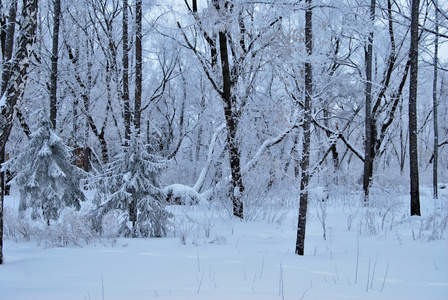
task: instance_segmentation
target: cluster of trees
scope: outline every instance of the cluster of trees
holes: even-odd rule
[[[419,214],[418,167],[433,166],[434,195],[436,199],[438,166],[446,170],[447,162],[442,160],[448,141],[446,63],[438,57],[439,46],[448,39],[447,6],[434,0],[414,1],[373,0],[353,1],[259,1],[237,0],[184,1],[98,0],[67,1],[63,0],[2,0],[0,4],[2,67],[2,90],[0,127],[2,164],[8,154],[12,159],[1,169],[9,166],[22,193],[21,210],[35,209],[34,215],[48,221],[57,220],[59,210],[66,205],[78,207],[85,198],[80,183],[97,190],[100,196],[90,216],[100,231],[101,218],[111,210],[121,210],[124,219],[119,233],[128,236],[162,236],[166,230],[165,224],[170,215],[165,209],[160,181],[172,195],[180,183],[192,196],[229,202],[235,217],[244,218],[245,206],[254,199],[270,195],[282,196],[285,188],[300,195],[296,253],[303,256],[309,184],[317,177],[325,179],[325,184],[344,183],[349,174],[356,173],[357,183],[364,191],[364,200],[368,203],[370,186],[380,180],[376,175],[390,169],[395,174],[410,174],[412,214]],[[0,236],[5,178],[2,172],[2,197],[0,208]]]

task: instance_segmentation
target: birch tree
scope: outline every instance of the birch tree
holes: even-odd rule
[[[1,164],[3,161],[5,148],[13,123],[14,113],[17,105],[22,99],[24,93],[27,80],[28,69],[32,55],[36,35],[38,0],[23,0],[20,26],[18,35],[16,39],[16,50],[9,60],[3,66],[4,69],[10,69],[10,74],[8,82],[2,82],[2,86],[6,87],[1,96],[0,101],[0,142]],[[3,261],[3,213],[4,191],[4,186],[1,186],[0,211],[0,265]]]

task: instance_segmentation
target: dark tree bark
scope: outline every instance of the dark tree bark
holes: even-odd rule
[[[27,79],[28,69],[36,36],[38,0],[23,0],[22,11],[22,19],[20,25],[19,35],[17,37],[17,51],[10,61],[10,75],[7,83],[2,82],[2,87],[5,86],[5,89],[0,98],[5,99],[5,103],[0,106],[0,154],[4,154],[5,146],[10,134],[12,128],[14,113],[17,103],[22,99]],[[0,264],[3,263],[3,213],[4,187],[1,185],[0,212]]]
[[[235,85],[236,81],[232,79],[230,69],[230,60],[228,50],[227,32],[224,30],[219,32],[219,44],[221,68],[222,72],[223,87],[221,96],[224,103],[224,111],[227,128],[227,143],[229,151],[229,155],[231,172],[231,186],[230,197],[232,201],[234,217],[235,216],[242,219],[244,215],[243,212],[243,204],[242,199],[244,188],[242,177],[240,157],[240,151],[237,139],[237,130],[238,116],[236,107],[236,97],[231,88]],[[221,8],[218,1],[213,1],[215,8],[219,11]],[[223,7],[222,9],[226,9],[228,7]],[[226,6],[229,4],[226,1]]]
[[[122,97],[123,97],[124,112],[125,138],[125,144],[127,144],[130,137],[131,112],[130,110],[129,87],[129,59],[128,54],[129,50],[128,39],[128,0],[123,0],[123,55],[122,59],[123,67],[122,81],[123,89],[123,93]]]
[[[135,6],[136,23],[135,42],[135,58],[136,62],[135,71],[135,88],[134,111],[133,118],[135,130],[139,133],[141,120],[141,106],[142,84],[142,0],[137,0]],[[133,196],[131,201],[129,204],[129,219],[132,223],[133,229],[133,234],[137,237],[136,228],[138,213],[137,204],[138,200],[136,196]],[[126,110],[125,113],[125,122],[131,122],[130,117],[130,110],[129,112],[129,118],[126,117]],[[126,57],[126,67],[123,68],[125,73],[127,73],[128,63]],[[123,18],[123,30],[128,27],[125,24],[125,18]],[[123,57],[123,64],[125,67],[125,62]],[[125,77],[123,75],[123,84],[125,83],[124,80]],[[126,93],[126,89],[124,89],[124,96]],[[126,139],[126,134],[129,138],[129,133],[125,134]],[[125,4],[123,4],[123,8],[125,8]],[[122,3],[128,2],[126,0]],[[126,103],[125,105],[125,111],[126,109]]]
[[[435,46],[434,53],[434,68],[433,91],[433,111],[434,119],[433,117],[434,131],[434,143],[433,166],[433,198],[438,200],[438,146],[439,142],[438,141],[439,137],[438,130],[438,105],[437,92],[438,70],[438,47],[439,43],[438,34],[439,30],[438,19],[438,9],[437,0],[434,0],[435,6],[435,35],[434,48]]]
[[[122,79],[123,89],[123,94],[122,94],[124,109],[125,140],[125,146],[129,145],[130,136],[131,132],[131,113],[130,109],[129,88],[129,60],[128,53],[129,49],[128,40],[128,0],[123,0],[123,24],[122,28],[123,32],[123,55],[122,59],[123,69]],[[133,230],[133,234],[135,234],[137,218],[137,199],[133,196],[128,205],[129,215],[129,220],[132,224]]]
[[[420,215],[419,183],[418,162],[417,131],[417,95],[418,73],[418,43],[419,37],[418,30],[419,4],[419,0],[412,0],[411,25],[410,65],[410,78],[409,101],[409,142],[410,164],[410,183],[411,215]]]
[[[50,84],[50,120],[53,126],[53,129],[56,129],[57,109],[57,90],[58,70],[59,30],[60,24],[61,4],[60,0],[53,0],[53,31],[52,50],[51,61]]]
[[[136,29],[135,52],[135,58],[136,62],[135,71],[135,82],[134,117],[134,121],[135,131],[139,132],[141,125],[141,110],[142,88],[142,0],[137,0],[135,5],[136,9]]]
[[[219,35],[220,56],[221,62],[223,81],[223,89],[222,98],[224,102],[224,111],[227,128],[227,142],[229,150],[231,173],[231,186],[232,188],[230,198],[231,196],[233,207],[233,214],[242,219],[243,217],[243,210],[242,195],[244,191],[244,186],[242,180],[240,157],[240,152],[237,140],[237,118],[234,107],[236,101],[235,96],[232,92],[232,81],[230,72],[228,51],[227,50],[227,38],[226,33],[221,31]]]
[[[366,137],[366,155],[370,155],[369,163],[365,163],[363,186],[365,193],[365,200],[368,200],[368,190],[373,174],[373,167],[375,160],[380,154],[381,148],[387,136],[388,131],[395,118],[397,110],[401,101],[403,92],[410,68],[410,60],[407,61],[404,70],[401,75],[401,80],[398,86],[394,90],[390,91],[390,97],[386,97],[387,91],[391,89],[391,82],[394,76],[393,72],[396,69],[397,55],[396,51],[397,47],[394,35],[394,22],[392,14],[393,10],[392,1],[388,0],[387,3],[388,29],[390,44],[390,51],[383,77],[381,81],[378,93],[373,101],[373,93],[366,92],[366,101],[368,93],[370,95],[371,105],[371,109],[366,111],[366,118],[369,110],[370,112],[370,122],[366,120],[366,136],[370,133],[370,138]],[[382,121],[381,114],[386,114]],[[367,52],[365,57],[368,58]],[[367,66],[367,58],[366,63]]]
[[[304,256],[306,224],[306,220],[308,201],[308,188],[310,177],[310,155],[311,133],[310,129],[312,120],[311,111],[313,87],[313,71],[312,64],[310,60],[313,52],[312,12],[311,0],[306,0],[307,5],[305,13],[305,45],[307,54],[307,58],[305,64],[305,95],[303,129],[302,151],[302,155],[300,164],[301,170],[300,197],[300,204],[298,220],[297,235],[295,253]]]
[[[369,187],[373,173],[373,166],[374,148],[372,144],[372,123],[371,105],[372,99],[372,76],[373,54],[373,37],[374,35],[373,30],[369,33],[367,49],[365,58],[366,70],[366,76],[365,97],[366,101],[365,106],[365,151],[364,170],[363,179],[364,201],[368,203],[369,197]],[[373,25],[375,17],[375,8],[376,2],[375,0],[371,0],[370,11],[370,19]]]

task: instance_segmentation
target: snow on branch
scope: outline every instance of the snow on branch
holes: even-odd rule
[[[319,128],[323,130],[333,136],[336,137],[344,142],[344,143],[360,160],[364,162],[364,157],[363,153],[359,150],[354,147],[344,136],[340,131],[334,131],[326,126],[323,125],[318,122],[313,118],[313,123]]]
[[[202,169],[198,179],[193,188],[198,193],[200,189],[204,182],[204,181],[212,160],[212,154],[213,154],[216,141],[218,134],[226,127],[226,123],[222,123],[218,128],[216,128],[212,137],[210,143],[208,150],[206,163]]]
[[[289,133],[300,125],[300,124],[296,123],[295,124],[281,133],[281,134],[273,138],[267,140],[261,145],[252,159],[248,161],[244,167],[243,168],[243,172],[247,172],[254,167],[254,166],[260,157],[266,149],[271,147],[281,142]]]
[[[248,161],[245,166],[244,165],[241,172],[246,173],[252,169],[266,149],[271,147],[279,143],[293,130],[301,125],[301,123],[294,123],[293,125],[285,130],[277,136],[273,138],[268,139],[264,142],[262,144],[258,149],[256,153],[253,158]],[[209,189],[201,193],[202,198],[206,199],[210,197],[212,194],[213,189]],[[230,181],[230,175],[224,178],[215,185],[219,187]]]

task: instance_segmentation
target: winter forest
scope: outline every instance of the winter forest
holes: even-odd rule
[[[0,0],[1,87],[0,146],[1,182],[0,221],[0,299],[153,299],[423,299],[443,299],[448,296],[448,90],[448,2],[433,0],[277,0],[164,0]],[[91,268],[91,278],[77,279]]]

